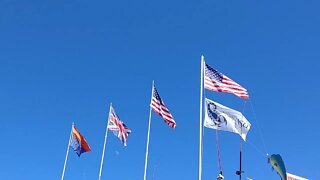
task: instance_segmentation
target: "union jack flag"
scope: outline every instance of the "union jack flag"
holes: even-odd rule
[[[160,116],[164,119],[164,120],[171,128],[175,128],[176,126],[176,122],[174,120],[172,115],[168,109],[165,105],[160,96],[155,86],[153,84],[152,96],[152,100],[150,105],[153,110]]]
[[[235,82],[231,79],[218,71],[211,67],[207,64],[205,64],[204,87],[209,90],[219,92],[224,92],[231,93],[239,97],[244,99],[248,99],[249,97],[247,90],[240,85]]]
[[[129,134],[131,133],[131,130],[122,122],[112,106],[110,106],[109,121],[109,122],[107,126],[108,130],[113,131],[114,134],[121,140],[125,147],[127,145],[126,142],[127,139]]]

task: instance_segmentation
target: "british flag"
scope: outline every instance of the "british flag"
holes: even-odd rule
[[[150,105],[153,110],[164,119],[164,120],[171,128],[175,128],[176,126],[176,122],[174,120],[172,115],[168,109],[165,105],[160,96],[155,86],[153,84],[152,96],[152,100]]]
[[[131,130],[122,122],[112,106],[111,104],[110,108],[109,119],[108,123],[109,122],[107,126],[108,130],[112,131],[122,142],[125,147],[127,145],[126,142],[127,139],[129,134],[131,133]]]

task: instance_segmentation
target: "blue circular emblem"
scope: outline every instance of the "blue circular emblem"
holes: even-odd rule
[[[208,114],[209,118],[211,119],[215,126],[220,127],[228,124],[227,123],[227,122],[225,118],[221,113],[216,110],[217,108],[217,106],[213,103],[211,102],[207,104]]]

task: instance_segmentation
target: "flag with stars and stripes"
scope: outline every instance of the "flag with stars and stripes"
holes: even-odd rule
[[[129,134],[131,133],[131,130],[122,122],[112,106],[110,106],[109,122],[107,126],[108,130],[113,131],[113,132],[122,142],[125,147],[127,145],[126,142],[127,139]]]
[[[168,109],[165,105],[160,96],[155,86],[153,84],[152,94],[152,98],[151,103],[150,105],[153,110],[160,116],[164,119],[164,120],[171,128],[175,128],[176,126],[176,122],[174,120],[172,115]]]
[[[224,92],[231,93],[239,97],[244,99],[248,99],[249,97],[247,90],[237,83],[235,82],[231,79],[220,72],[211,67],[207,64],[205,64],[204,84],[204,87],[208,90],[219,92]]]

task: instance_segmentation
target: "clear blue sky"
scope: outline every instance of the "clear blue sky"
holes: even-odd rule
[[[92,152],[84,154],[79,159],[74,152],[70,152],[65,179],[89,180],[97,179],[109,106],[111,101],[119,116],[132,130],[125,148],[113,134],[109,133],[102,179],[125,180],[138,180],[143,178],[144,162],[152,79],[156,84],[159,92],[177,122],[175,131],[166,125],[161,118],[153,113],[150,142],[148,179],[151,180],[155,171],[155,180],[186,179],[195,180],[198,176],[200,55],[205,54],[207,63],[224,73],[248,89],[251,97],[245,108],[245,116],[253,124],[244,147],[243,162],[244,176],[257,180],[280,179],[266,161],[265,152],[282,154],[288,172],[315,180],[320,178],[319,114],[320,90],[319,76],[320,66],[319,44],[320,40],[320,3],[315,0],[254,1],[224,0],[174,0],[102,1],[64,0],[50,1],[46,0],[18,1],[2,0],[0,4],[0,128],[1,145],[0,154],[0,178],[8,180],[55,180],[60,179],[72,121],[91,145]],[[239,162],[239,136],[226,132],[219,132],[223,170],[226,179],[239,179],[235,175]],[[214,180],[219,171],[215,146],[215,131],[205,128],[203,171],[203,180]],[[243,101],[233,95],[206,91],[206,97],[238,110],[243,109]]]

